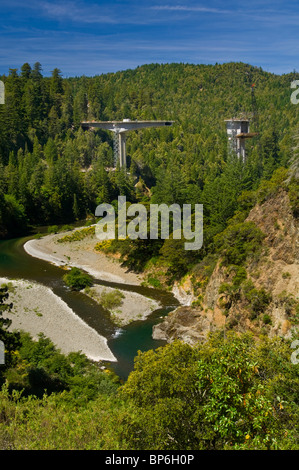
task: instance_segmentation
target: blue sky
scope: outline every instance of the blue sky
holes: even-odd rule
[[[182,0],[149,1],[137,0],[68,0],[64,1],[36,0],[0,0],[1,35],[0,60],[0,74],[8,74],[9,68],[20,68],[23,63],[27,62],[33,65],[36,61],[41,62],[44,76],[48,76],[56,66],[61,70],[64,77],[87,75],[91,76],[133,68],[148,63],[169,63],[174,62],[211,64],[238,61],[260,66],[267,71],[279,74],[288,73],[299,68],[299,0],[226,1],[212,0],[208,1]]]

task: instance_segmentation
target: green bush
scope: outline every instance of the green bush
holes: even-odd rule
[[[260,204],[264,202],[271,197],[272,197],[281,189],[285,187],[285,181],[288,175],[288,170],[282,167],[275,170],[270,180],[266,180],[262,181],[258,189],[257,194],[257,199]]]
[[[299,218],[299,184],[298,180],[294,179],[293,179],[289,185],[288,189],[288,193],[290,201],[291,208],[293,213],[295,217]]]
[[[215,244],[218,251],[223,256],[223,262],[226,266],[231,265],[242,265],[248,257],[260,253],[262,245],[262,241],[266,235],[251,221],[249,222],[237,223],[228,227],[221,233],[215,237]]]
[[[118,307],[122,304],[122,301],[125,297],[125,295],[120,291],[118,289],[108,292],[106,291],[102,292],[100,299],[101,304],[105,309],[110,310],[114,309]]]
[[[66,283],[68,287],[70,287],[74,290],[79,290],[92,286],[93,282],[92,278],[87,274],[82,272],[81,270],[75,267],[71,269],[69,273],[65,274],[63,277],[64,282]]]
[[[252,315],[251,314],[252,319],[264,311],[267,306],[268,306],[272,299],[271,294],[264,289],[263,288],[259,289],[255,288],[253,283],[251,281],[247,281],[243,286],[243,292],[247,301],[250,303],[250,308]]]
[[[271,324],[272,321],[270,316],[268,314],[264,314],[263,318],[263,322],[266,324]]]
[[[73,228],[69,225],[64,225],[63,227],[62,225],[61,231],[71,231],[72,229]]]
[[[135,368],[119,392],[133,405],[130,418],[123,421],[123,432],[131,448],[136,449],[184,450],[189,449],[211,450],[236,449],[275,449],[294,448],[298,443],[298,434],[295,429],[298,415],[298,401],[294,394],[298,383],[298,373],[295,368],[289,367],[289,345],[281,339],[263,340],[259,343],[255,342],[252,335],[227,332],[224,339],[222,331],[211,335],[208,341],[193,348],[186,344],[176,341],[154,351],[140,352],[135,361]]]
[[[157,278],[151,277],[149,276],[147,280],[148,284],[149,284],[153,287],[158,289],[162,287],[161,283]]]
[[[214,253],[210,253],[204,257],[200,262],[193,266],[192,271],[192,280],[194,287],[203,288],[206,286],[216,266],[218,260],[218,256]],[[200,281],[197,281],[199,277]]]
[[[42,398],[46,392],[47,395],[64,391],[68,391],[72,393],[71,398],[73,401],[86,402],[97,397],[99,393],[109,395],[115,393],[118,386],[116,379],[110,374],[104,372],[95,364],[89,361],[87,357],[80,352],[72,352],[67,355],[63,354],[52,342],[50,339],[41,334],[34,341],[28,333],[21,333],[20,340],[20,347],[16,355],[15,364],[6,372],[5,377],[9,390],[21,390],[23,398],[32,395]]]
[[[58,233],[59,229],[60,228],[56,225],[54,225],[49,227],[48,228],[48,233],[50,234],[54,234]]]
[[[231,283],[222,283],[219,288],[219,294],[224,294],[225,298],[220,298],[220,305],[227,309],[231,307],[232,302],[240,299],[241,295],[241,286],[247,277],[247,273],[244,267],[240,266],[231,266],[229,270],[234,271],[234,275]]]
[[[57,240],[60,243],[68,242],[79,241],[87,237],[95,234],[95,228],[94,226],[90,226],[90,227],[85,228],[74,231],[73,233],[69,235],[65,235],[65,236]]]
[[[197,299],[197,300],[192,301],[191,306],[192,308],[201,307],[202,307],[202,297],[200,294]]]

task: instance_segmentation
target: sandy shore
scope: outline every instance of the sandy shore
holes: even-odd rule
[[[94,247],[98,240],[93,236],[89,236],[80,241],[76,241],[59,243],[58,240],[71,233],[71,232],[50,235],[37,239],[31,240],[25,243],[24,248],[26,252],[32,256],[45,260],[59,266],[71,267],[75,266],[84,270],[97,279],[125,284],[140,285],[143,277],[129,271],[122,267],[118,260],[95,251]],[[110,310],[112,320],[119,326],[123,326],[135,320],[143,320],[154,310],[160,307],[159,303],[140,294],[120,289],[124,297],[120,305],[116,308]],[[112,288],[95,285],[85,293],[90,296],[99,303],[101,303],[100,297],[103,291],[109,292],[115,290]]]
[[[117,289],[124,295],[120,305],[109,310],[113,322],[118,326],[124,326],[134,321],[141,320],[145,320],[148,315],[153,311],[159,308],[160,304],[157,302],[144,296],[134,292],[129,292],[121,289]],[[100,304],[101,302],[101,297],[102,293],[107,293],[115,291],[114,288],[98,285],[94,285],[90,290],[89,288],[87,294]]]
[[[32,256],[52,263],[59,266],[75,266],[84,270],[97,279],[126,284],[136,285],[140,285],[143,279],[141,275],[131,272],[121,266],[118,260],[101,253],[94,251],[94,247],[98,240],[93,236],[86,237],[84,240],[60,243],[56,241],[66,235],[72,234],[69,232],[43,236],[41,239],[34,239],[25,243],[24,248],[26,252]]]
[[[36,283],[19,280],[12,280],[5,278],[0,278],[0,285],[5,284],[9,284],[10,288],[9,301],[13,303],[13,307],[12,312],[5,312],[5,317],[13,320],[9,331],[20,330],[28,332],[35,340],[41,332],[47,337],[65,354],[72,352],[80,351],[94,361],[117,361],[107,345],[107,340],[88,325],[75,314],[62,299],[57,296],[48,288],[42,285]]]

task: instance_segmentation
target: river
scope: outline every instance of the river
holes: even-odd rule
[[[163,316],[178,306],[178,302],[171,293],[156,289],[133,285],[122,284],[94,279],[94,283],[102,285],[140,293],[159,301],[162,307],[151,313],[146,320],[134,322],[121,328],[115,326],[102,308],[89,297],[80,292],[76,292],[68,289],[62,279],[65,273],[63,269],[45,261],[32,257],[25,252],[23,246],[32,236],[0,241],[0,276],[12,279],[21,279],[38,282],[48,287],[66,303],[85,322],[108,340],[108,345],[117,360],[106,365],[116,373],[121,379],[125,380],[134,367],[134,358],[139,350],[144,351],[164,345],[166,341],[159,341],[152,338],[152,326],[159,322]]]

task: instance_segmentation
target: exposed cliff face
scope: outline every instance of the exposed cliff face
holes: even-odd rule
[[[199,290],[194,287],[202,280],[194,278],[191,286],[190,278],[179,286],[174,286],[177,292],[185,302],[185,306],[180,307],[173,312],[160,324],[154,327],[153,336],[171,341],[177,338],[192,344],[205,339],[210,331],[221,328],[232,329],[239,331],[250,331],[257,335],[262,332],[270,336],[278,336],[291,337],[296,330],[296,314],[298,322],[299,262],[299,221],[294,216],[290,207],[288,195],[283,189],[275,196],[270,198],[260,205],[256,205],[250,212],[246,221],[250,221],[260,228],[265,235],[261,252],[258,257],[248,259],[243,267],[247,278],[233,296],[220,287],[231,284],[233,278],[234,270],[222,265],[220,257],[205,287]],[[191,301],[196,298],[200,300],[191,305]]]
[[[299,263],[299,220],[295,219],[290,208],[288,196],[285,191],[281,191],[276,197],[270,199],[260,206],[255,206],[250,213],[247,220],[253,221],[266,235],[265,241],[265,245],[268,249],[268,255],[260,261],[259,266],[262,273],[256,283],[263,284],[271,288],[273,295],[279,295],[284,289],[290,294],[298,295],[299,279],[298,273]]]
[[[169,314],[163,322],[153,327],[153,338],[165,340],[169,342],[178,339],[191,344],[206,340],[209,333],[218,329],[225,325],[225,316],[219,311],[215,311],[209,310],[206,312],[200,309],[186,306],[181,306]]]

